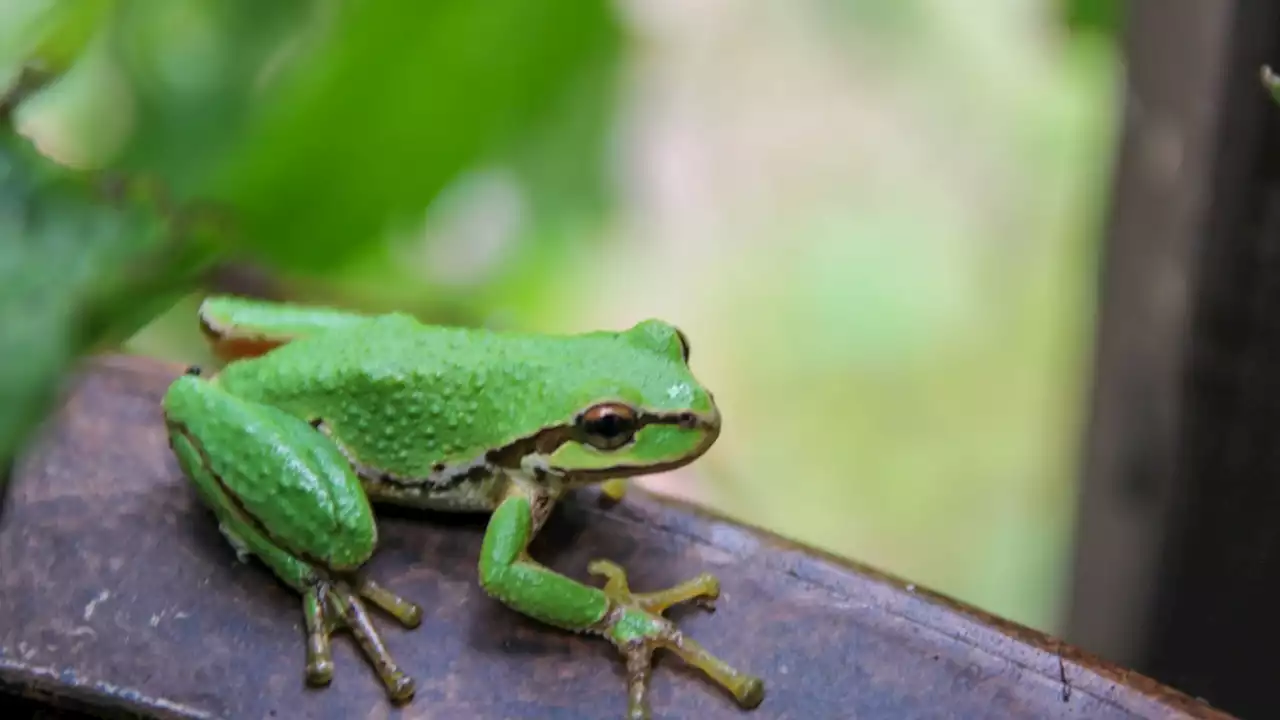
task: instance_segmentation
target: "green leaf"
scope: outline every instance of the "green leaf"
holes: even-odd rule
[[[1125,3],[1121,0],[1063,0],[1063,14],[1067,27],[1074,33],[1093,32],[1115,39],[1123,30],[1125,19]]]
[[[120,77],[124,90],[89,103],[99,113],[118,116],[100,124],[104,137],[82,139],[96,157],[114,157],[110,165],[121,172],[154,174],[179,199],[214,199],[236,215],[244,254],[289,273],[330,272],[380,253],[397,229],[419,226],[435,198],[464,172],[485,164],[509,167],[520,175],[538,224],[603,211],[605,145],[622,36],[607,0],[574,0],[537,4],[508,0],[360,1],[282,0],[265,4],[251,0],[116,0],[97,61],[108,77]],[[110,133],[124,124],[132,129],[122,151],[102,151],[119,143]]]
[[[620,57],[610,49],[584,63],[565,79],[565,88],[556,99],[555,105],[527,128],[504,155],[520,180],[529,201],[533,224],[541,228],[604,218],[612,201],[609,154],[618,105],[616,96]]]
[[[564,0],[553,3],[495,0],[486,2],[385,0],[342,5],[321,48],[299,63],[295,77],[262,104],[244,146],[229,162],[215,195],[237,209],[246,239],[271,262],[307,270],[336,266],[385,236],[394,223],[419,220],[438,193],[461,172],[517,146],[521,135],[558,107],[585,67],[609,62],[620,43],[610,4],[601,0]],[[571,163],[588,146],[567,148],[564,162]]]
[[[20,4],[6,5],[2,13],[4,22],[0,29],[0,69],[16,73],[28,65],[38,65],[43,71],[59,75],[77,60],[109,13],[111,0],[47,0],[43,2],[28,0]]]
[[[117,0],[109,31],[110,56],[126,79],[130,91],[102,112],[120,112],[127,107],[133,122],[132,138],[113,166],[124,172],[154,174],[179,198],[201,197],[229,157],[242,153],[241,140],[253,124],[257,107],[275,100],[271,93],[286,76],[290,61],[316,31],[317,9],[327,4],[316,0],[163,0]]]
[[[7,460],[55,398],[57,387],[69,365],[83,352],[102,343],[119,342],[194,286],[197,272],[213,257],[215,226],[200,218],[169,209],[153,183],[111,180],[88,174],[71,172],[40,155],[9,124],[7,114],[0,119],[0,276],[0,361],[0,460]]]

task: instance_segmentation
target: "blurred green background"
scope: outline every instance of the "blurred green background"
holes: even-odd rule
[[[1088,386],[1095,264],[1116,132],[1120,3],[1113,0],[756,0],[752,2],[447,0],[382,2],[205,0],[0,1],[0,80],[9,87],[32,59],[57,79],[18,105],[0,157],[0,342],[1,444],[17,445],[49,402],[58,376],[78,353],[123,342],[128,351],[184,361],[209,362],[193,315],[201,291],[217,287],[370,310],[403,309],[430,321],[558,331],[624,327],[651,315],[674,321],[692,338],[694,371],[714,390],[727,420],[722,440],[701,463],[642,483],[882,569],[1039,628],[1058,630],[1071,541],[1078,448]]]

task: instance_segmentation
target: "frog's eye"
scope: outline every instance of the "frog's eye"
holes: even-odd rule
[[[590,408],[579,417],[578,428],[582,440],[599,450],[611,450],[616,449],[630,442],[638,429],[637,417],[633,409],[625,405],[617,403],[604,403]]]
[[[678,328],[674,328],[676,336],[680,345],[682,357],[685,364],[689,362],[691,348],[690,343],[686,334]]]

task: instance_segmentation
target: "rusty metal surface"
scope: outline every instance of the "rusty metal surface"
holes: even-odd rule
[[[165,442],[157,398],[180,369],[141,359],[105,358],[92,362],[62,411],[16,468],[0,522],[0,681],[9,692],[44,694],[152,718],[619,718],[626,707],[622,667],[606,642],[552,630],[520,616],[482,595],[475,576],[484,520],[381,511],[382,546],[370,566],[372,577],[428,609],[422,627],[410,632],[378,617],[391,651],[419,683],[413,704],[394,710],[347,635],[335,636],[336,679],[325,691],[304,687],[300,599],[258,564],[240,564],[181,476]],[[766,678],[767,698],[749,714],[669,656],[662,659],[652,680],[655,718],[1038,718],[1225,718],[1184,695],[1060,645],[1054,640],[872,572],[690,509],[634,493],[619,505],[605,509],[589,493],[559,509],[532,550],[539,559],[580,580],[591,557],[608,557],[627,567],[635,590],[664,587],[708,569],[721,577],[724,591],[717,613],[673,613],[685,629],[723,656]]]

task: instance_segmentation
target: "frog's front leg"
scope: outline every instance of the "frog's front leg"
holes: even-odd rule
[[[328,685],[334,672],[328,637],[334,629],[349,628],[395,701],[407,701],[414,693],[414,683],[397,666],[367,614],[362,599],[386,611],[409,628],[421,623],[421,610],[360,575],[359,571],[376,547],[376,528],[369,503],[341,450],[309,424],[276,408],[240,399],[220,389],[214,382],[184,375],[169,388],[163,404],[171,445],[183,469],[219,521],[220,529],[237,551],[257,556],[284,582],[302,595],[307,637],[306,677],[311,684]]]
[[[738,671],[718,659],[661,615],[668,607],[694,599],[714,599],[720,591],[715,577],[705,574],[660,593],[632,594],[621,568],[608,561],[596,560],[589,565],[589,572],[607,578],[603,589],[584,585],[539,565],[528,555],[527,546],[543,520],[549,505],[536,487],[513,480],[505,498],[494,513],[484,539],[479,568],[482,586],[490,595],[522,613],[546,623],[570,630],[598,634],[611,641],[625,657],[628,673],[630,718],[648,718],[647,688],[653,652],[667,648],[726,688],[743,708],[755,708],[763,699],[763,682]]]

